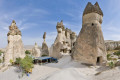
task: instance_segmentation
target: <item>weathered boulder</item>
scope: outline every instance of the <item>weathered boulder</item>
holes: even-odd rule
[[[77,61],[81,61],[83,63],[91,64],[96,65],[96,63],[102,64],[105,60],[106,62],[106,51],[103,35],[101,28],[102,18],[103,18],[103,14],[97,2],[93,5],[89,2],[86,7],[83,14],[82,21],[83,19],[82,24],[82,28],[78,36],[74,47],[72,51],[72,58]]]
[[[16,21],[15,23],[14,19],[12,23],[10,27],[9,25],[9,30],[10,30],[7,35],[8,37],[8,45],[6,49],[4,60],[6,65],[9,64],[10,64],[10,60],[11,60],[15,61],[17,57],[18,58],[21,57],[19,58],[24,58],[25,56],[24,46],[22,42],[21,36],[21,32],[16,25]]]
[[[40,57],[41,56],[41,52],[36,42],[35,45],[32,50],[32,55],[35,57]]]

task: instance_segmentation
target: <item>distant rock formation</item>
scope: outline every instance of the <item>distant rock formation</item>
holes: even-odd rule
[[[70,29],[66,28],[66,30],[63,24],[63,21],[60,22],[58,22],[56,28],[58,33],[55,42],[54,40],[54,44],[51,46],[50,51],[50,56],[57,58],[61,58],[62,57],[62,53],[63,54],[69,53],[67,54],[71,53],[71,50],[74,45],[75,41],[76,41],[76,37],[77,37],[74,31],[73,33]]]
[[[44,32],[43,39],[45,43],[46,33],[47,32]]]
[[[106,40],[105,43],[106,49],[107,51],[114,50],[119,50],[120,48],[120,41],[118,41]]]
[[[42,55],[46,55],[49,56],[49,52],[48,47],[45,40],[46,36],[46,32],[44,32],[43,39],[44,40],[42,44]]]
[[[41,56],[41,52],[36,42],[35,45],[32,50],[32,55],[35,57],[40,57]]]
[[[101,28],[102,21],[103,17],[103,14],[97,2],[93,5],[89,2],[86,7],[83,13],[82,22],[82,28],[78,36],[74,47],[72,53],[72,58],[77,61],[81,61],[83,63],[91,64],[96,65],[98,62],[98,64],[102,64],[105,60],[106,62],[106,51],[103,35]]]
[[[6,65],[9,64],[10,64],[10,60],[11,60],[15,61],[17,57],[18,58],[21,57],[19,58],[24,58],[25,57],[25,53],[24,48],[21,37],[21,32],[16,25],[16,22],[13,20],[11,25],[9,27],[9,31],[7,35],[8,37],[8,45],[6,49],[4,60]]]

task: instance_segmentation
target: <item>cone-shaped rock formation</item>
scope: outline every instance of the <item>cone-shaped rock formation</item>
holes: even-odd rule
[[[106,62],[106,52],[104,40],[103,35],[101,28],[102,18],[103,14],[99,6],[98,7],[98,3],[97,3],[94,5],[93,5],[89,2],[84,11],[83,16],[82,28],[79,34],[75,44],[74,48],[72,52],[72,56],[74,60],[81,61],[81,62],[91,64],[96,65],[96,63],[102,64],[105,60]]]
[[[16,25],[16,22],[13,20],[11,25],[9,27],[9,31],[7,35],[8,37],[8,44],[6,50],[4,59],[6,60],[4,60],[6,65],[10,63],[10,59],[12,61],[15,61],[17,57],[18,58],[21,57],[19,58],[24,58],[25,54],[24,48],[21,37],[21,32]]]

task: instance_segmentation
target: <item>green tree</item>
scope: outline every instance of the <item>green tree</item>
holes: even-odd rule
[[[30,51],[26,50],[25,52],[26,54],[30,54]]]
[[[25,58],[20,61],[20,66],[24,69],[22,70],[29,71],[32,67],[33,69],[33,60],[30,56],[26,55]]]

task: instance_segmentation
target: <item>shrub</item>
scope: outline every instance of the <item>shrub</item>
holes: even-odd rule
[[[18,64],[19,65],[22,59],[20,58],[16,58],[15,64]]]
[[[114,53],[115,55],[120,56],[120,51],[118,51]]]
[[[110,63],[109,61],[109,66],[112,68],[116,67],[115,66],[115,64],[112,60]]]
[[[13,66],[13,62],[14,63],[12,59],[10,59],[10,62]]]
[[[30,51],[26,50],[25,52],[26,54],[30,54]]]
[[[0,58],[0,63],[2,63],[2,60]]]
[[[33,69],[33,60],[30,56],[26,55],[25,58],[20,61],[20,66],[24,69],[22,70],[29,71],[32,67]]]
[[[107,54],[107,60],[111,60],[111,54]]]

